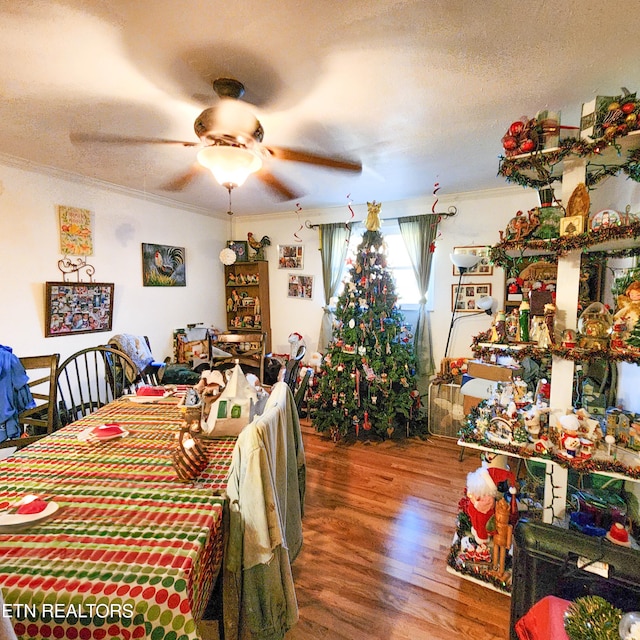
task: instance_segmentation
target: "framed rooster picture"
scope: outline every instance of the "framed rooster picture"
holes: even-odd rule
[[[181,247],[142,243],[142,264],[143,286],[186,286],[185,259],[185,249]]]

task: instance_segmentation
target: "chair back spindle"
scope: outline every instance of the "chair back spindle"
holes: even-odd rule
[[[57,377],[58,405],[62,424],[67,424],[83,417],[123,395],[135,392],[134,382],[128,379],[127,372],[136,369],[127,355],[112,347],[106,345],[84,349],[70,356],[60,366]]]

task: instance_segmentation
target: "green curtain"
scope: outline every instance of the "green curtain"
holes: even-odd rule
[[[334,315],[330,308],[330,300],[337,292],[346,259],[351,231],[351,225],[342,223],[318,225],[325,301],[318,345],[318,351],[324,353],[333,336],[333,329]]]
[[[426,394],[429,378],[434,372],[434,363],[432,349],[430,321],[430,316],[426,309],[427,297],[433,253],[430,249],[436,237],[439,219],[439,215],[430,214],[398,218],[398,224],[413,267],[420,294],[418,318],[414,334],[414,347],[418,370],[418,389]]]

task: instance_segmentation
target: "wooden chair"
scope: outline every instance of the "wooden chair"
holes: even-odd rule
[[[0,448],[14,447],[21,448],[53,432],[59,425],[56,408],[56,386],[55,382],[59,359],[59,353],[50,355],[25,357],[19,358],[29,378],[28,385],[36,406],[20,413],[18,417],[19,423],[24,429],[23,437],[9,439],[0,443]]]
[[[141,382],[146,385],[156,386],[160,385],[166,365],[165,363],[159,362],[155,360],[146,365],[144,369],[140,371],[138,367],[134,366],[134,369],[126,374],[131,382]],[[107,346],[112,347],[126,354],[133,362],[135,359],[135,354],[133,355],[120,344],[119,338],[126,337],[133,339],[138,338],[129,334],[119,334],[110,339]],[[141,336],[144,340],[150,354],[152,354],[150,341],[147,335]]]
[[[243,369],[247,373],[244,367],[248,367],[254,370],[261,383],[264,381],[264,362],[265,356],[266,334],[262,333],[223,333],[216,336],[212,345],[229,354],[229,357],[217,358],[212,360],[212,368],[223,369],[231,365],[237,360]]]
[[[127,372],[136,371],[135,365],[126,354],[112,347],[102,345],[84,349],[68,357],[59,367],[56,380],[58,408],[62,425],[66,425],[87,415],[125,394],[135,393],[134,382],[128,378]]]

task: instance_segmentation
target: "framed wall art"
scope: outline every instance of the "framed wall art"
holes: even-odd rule
[[[61,205],[57,205],[59,221],[60,239],[60,247],[62,255],[85,256],[93,255],[93,250],[91,220],[91,211],[84,209]]]
[[[580,215],[574,216],[564,217],[560,219],[560,236],[571,236],[583,233],[584,231],[584,217]]]
[[[311,300],[313,296],[313,276],[297,275],[290,274],[288,278],[288,290],[287,295],[291,298],[296,298],[308,300]]]
[[[236,255],[236,262],[246,262],[249,260],[248,255],[248,241],[227,241],[227,247],[233,250]]]
[[[468,283],[459,285],[452,285],[452,296],[451,309],[460,312],[476,312],[480,310],[477,303],[480,298],[491,295],[491,283],[485,283],[477,284],[475,283]]]
[[[142,264],[143,286],[186,286],[185,257],[185,249],[181,247],[142,243]]]
[[[45,337],[108,331],[112,330],[114,283],[100,283],[46,282],[45,311]]]
[[[462,246],[453,248],[453,253],[457,253],[475,255],[479,257],[479,262],[473,267],[466,271],[466,275],[483,275],[488,276],[493,274],[493,266],[489,261],[490,246]],[[459,276],[460,274],[459,269],[453,264],[453,276]]]
[[[303,255],[304,251],[302,245],[278,245],[278,269],[303,269]]]

